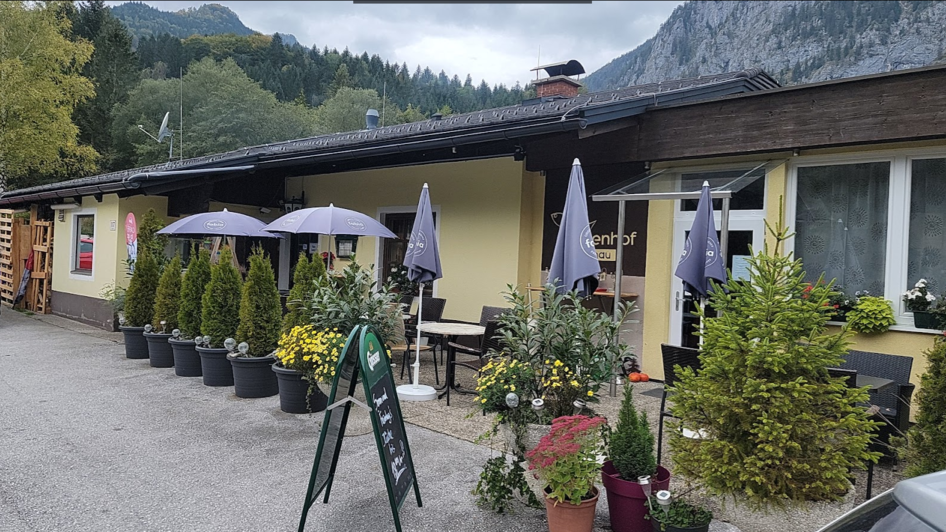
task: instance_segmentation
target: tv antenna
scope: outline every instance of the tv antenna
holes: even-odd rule
[[[156,137],[143,128],[139,123],[138,128],[147,135],[160,144],[166,137],[170,137],[169,146],[169,163],[173,157],[173,130],[168,128],[169,112],[167,112],[162,121],[157,137]]]

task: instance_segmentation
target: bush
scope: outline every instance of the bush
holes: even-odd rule
[[[882,297],[867,296],[859,298],[853,310],[847,313],[847,321],[852,330],[863,333],[883,333],[896,323],[890,302]]]
[[[137,259],[137,263],[126,293],[124,314],[126,326],[141,327],[151,323],[153,317],[155,298],[160,276],[158,266],[154,259],[146,249],[142,249]]]
[[[228,248],[223,248],[220,253],[219,262],[211,266],[211,278],[202,297],[201,322],[201,330],[202,334],[211,338],[210,347],[221,348],[226,338],[235,337],[240,322],[241,280],[240,275],[232,263],[232,251]]]
[[[310,302],[306,306],[306,312],[311,318],[311,323],[319,330],[337,330],[347,337],[357,324],[369,324],[374,326],[385,341],[395,336],[399,314],[390,310],[396,308],[397,294],[390,291],[390,285],[374,290],[377,284],[371,269],[365,269],[354,260],[338,275],[328,276],[329,282],[317,286]]]
[[[720,315],[709,318],[699,309],[704,326],[700,358],[702,366],[698,374],[688,367],[681,372],[670,411],[679,419],[668,424],[675,473],[697,479],[711,492],[726,495],[745,495],[751,505],[799,501],[838,500],[848,491],[852,468],[864,469],[864,460],[876,460],[880,454],[867,451],[876,423],[869,421],[867,410],[855,404],[869,401],[865,389],[849,389],[842,378],[830,378],[826,368],[838,366],[847,350],[848,331],[827,335],[827,322],[835,310],[826,303],[833,292],[829,283],[806,284],[802,263],[778,251],[789,234],[780,225],[775,229],[768,227],[776,242],[771,255],[769,245],[749,258],[749,281],[731,280],[711,293],[710,304]],[[705,436],[695,440],[681,435],[681,427],[702,431]]]
[[[550,433],[543,437],[537,447],[526,454],[530,470],[535,470],[539,477],[547,487],[548,497],[559,503],[566,502],[577,505],[592,494],[595,482],[600,477],[600,466],[597,462],[597,457],[604,447],[601,427],[607,427],[605,418],[577,415],[560,417],[553,420]]]
[[[165,221],[156,214],[155,210],[151,208],[145,214],[137,224],[138,230],[138,249],[139,257],[142,252],[147,251],[153,258],[160,269],[166,264],[167,260],[164,252],[169,240],[169,236],[156,234],[157,231],[165,227]]]
[[[617,426],[610,438],[610,458],[615,469],[624,480],[636,482],[639,477],[652,475],[656,474],[655,442],[654,437],[650,430],[645,411],[638,413],[633,403],[633,389],[631,385],[627,385],[625,389]]]
[[[184,338],[194,338],[201,333],[201,320],[202,298],[211,277],[210,255],[208,251],[202,247],[198,247],[192,254],[186,271],[181,284],[180,307],[177,320]]]
[[[321,285],[327,282],[326,272],[324,262],[320,260],[308,260],[305,252],[300,254],[293,276],[293,286],[289,293],[287,300],[288,313],[283,317],[282,326],[282,333],[286,335],[293,327],[307,325],[311,323],[312,316],[306,311],[306,304],[311,301],[317,285]]]
[[[164,333],[169,333],[174,329],[178,328],[178,317],[180,302],[180,296],[182,280],[181,271],[181,259],[179,254],[175,254],[165,267],[157,288],[152,326],[157,330]],[[162,326],[161,321],[166,322]]]
[[[917,393],[916,400],[917,405],[916,424],[906,433],[908,442],[906,455],[907,465],[905,472],[908,476],[917,476],[946,469],[946,338],[940,337],[935,340],[934,346],[926,352],[928,364],[926,372],[921,376],[921,387]]]
[[[304,377],[312,383],[323,382],[331,382],[335,375],[338,358],[348,337],[336,331],[317,331],[313,325],[296,326],[280,337],[276,354],[278,361],[284,368],[296,370],[303,373]]]
[[[249,343],[248,356],[256,357],[268,355],[276,349],[280,334],[280,325],[282,317],[280,298],[272,265],[268,257],[260,248],[256,248],[249,258],[249,269],[246,281],[243,285],[239,313],[239,323],[236,340]]]

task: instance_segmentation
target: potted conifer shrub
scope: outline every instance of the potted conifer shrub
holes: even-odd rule
[[[211,267],[211,277],[202,296],[201,311],[201,330],[203,337],[196,348],[201,360],[201,370],[204,384],[208,386],[230,386],[234,384],[232,367],[227,357],[230,350],[224,347],[226,339],[234,339],[240,319],[240,305],[242,280],[239,273],[232,263],[232,251],[226,247],[221,250],[219,261]]]
[[[202,296],[211,277],[209,251],[199,246],[189,260],[187,269],[181,283],[180,302],[177,321],[179,329],[177,336],[172,329],[172,338],[168,341],[172,348],[174,362],[175,374],[179,376],[202,376],[200,357],[197,352],[195,338],[201,335],[201,308]]]
[[[317,285],[321,285],[327,281],[325,266],[322,260],[308,260],[305,253],[300,253],[293,275],[293,286],[289,293],[286,305],[288,311],[282,321],[282,333],[285,334],[291,331],[293,327],[309,325],[312,320],[312,314],[309,305]]]
[[[609,458],[602,466],[602,479],[607,495],[611,526],[615,532],[636,532],[650,530],[650,524],[646,521],[647,510],[646,504],[649,493],[668,489],[670,480],[670,472],[656,463],[654,437],[650,430],[645,411],[638,413],[633,403],[633,389],[629,383],[625,389],[617,426],[610,437]]]
[[[142,336],[146,328],[150,329],[153,316],[155,297],[159,280],[159,273],[157,264],[147,249],[143,248],[139,254],[135,264],[135,268],[126,293],[124,315],[120,320],[120,329],[124,336],[126,357],[132,359],[147,359],[149,355],[147,340]]]
[[[925,353],[928,363],[927,369],[921,377],[921,385],[916,398],[917,407],[916,424],[909,429],[906,435],[907,443],[905,456],[907,463],[905,471],[908,476],[918,476],[946,469],[946,338],[938,337],[934,342],[934,346]]]
[[[249,258],[249,268],[246,281],[243,285],[239,314],[239,322],[236,339],[240,342],[239,351],[227,355],[232,367],[236,396],[243,398],[267,397],[278,394],[278,385],[276,375],[270,367],[276,360],[274,352],[278,345],[282,316],[279,294],[272,265],[268,257],[260,248],[256,248]]]
[[[826,368],[838,366],[847,351],[848,329],[832,335],[826,327],[835,310],[827,303],[832,295],[831,283],[807,283],[801,261],[781,252],[785,239],[792,235],[780,225],[769,229],[774,247],[766,243],[763,251],[748,258],[749,280],[732,280],[711,291],[710,303],[720,313],[715,317],[702,316],[701,371],[684,368],[675,387],[671,413],[678,419],[668,423],[675,474],[695,480],[711,494],[723,497],[722,518],[744,530],[757,529],[759,525],[747,525],[746,519],[779,509],[775,517],[783,529],[811,529],[814,508],[837,512],[853,505],[852,472],[880,456],[868,448],[876,424],[868,419],[868,411],[857,404],[869,401],[865,388],[849,388],[844,379],[831,377]],[[701,435],[696,438],[683,435],[684,426]],[[765,512],[744,512],[745,505]]]
[[[165,266],[160,278],[155,298],[154,315],[151,322],[153,329],[143,334],[148,343],[150,366],[155,367],[165,368],[173,367],[174,363],[173,353],[169,341],[172,336],[171,331],[177,328],[181,283],[181,261],[180,256],[176,254]]]

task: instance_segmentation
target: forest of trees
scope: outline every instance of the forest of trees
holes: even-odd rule
[[[535,94],[531,87],[489,86],[484,80],[476,86],[469,75],[464,79],[418,66],[412,72],[406,64],[392,64],[373,55],[284,44],[280,35],[192,35],[182,39],[165,32],[136,39],[101,0],[82,2],[2,2],[0,38],[15,44],[17,36],[34,35],[27,53],[15,46],[0,46],[0,75],[4,97],[0,103],[0,191],[157,163],[168,160],[167,143],[158,144],[137,126],[155,135],[164,114],[170,112],[169,127],[175,131],[173,157],[195,157],[255,145],[365,128],[363,119],[368,108],[384,109],[383,126],[422,120],[437,111],[445,115],[516,104]],[[26,141],[14,142],[10,133],[16,124],[33,124]],[[55,64],[50,63],[51,50],[56,52]]]

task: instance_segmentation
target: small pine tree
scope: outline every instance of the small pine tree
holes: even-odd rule
[[[242,280],[239,273],[232,263],[232,251],[226,247],[221,250],[218,262],[211,267],[211,278],[203,294],[201,304],[201,330],[202,334],[211,338],[211,347],[218,348],[223,347],[224,341],[228,338],[235,338],[240,319],[240,307]]]
[[[127,326],[140,327],[151,323],[153,317],[155,297],[159,281],[160,274],[158,266],[151,254],[143,248],[137,259],[137,263],[126,293],[125,306],[125,317]]]
[[[160,278],[155,298],[154,315],[152,321],[152,327],[165,333],[169,333],[174,329],[178,328],[178,318],[182,280],[181,271],[181,259],[178,253],[166,265]],[[165,325],[161,325],[160,321],[165,321]]]
[[[323,261],[318,259],[308,260],[305,252],[300,254],[293,276],[293,287],[290,291],[287,300],[288,313],[283,317],[282,328],[283,335],[288,332],[294,327],[307,325],[311,323],[311,313],[307,309],[317,286],[327,281],[325,266]]]
[[[178,324],[184,337],[191,338],[201,334],[201,317],[202,297],[211,278],[211,269],[209,252],[200,246],[191,256],[188,267],[181,284],[180,307],[178,315]]]
[[[250,348],[248,354],[252,356],[266,356],[277,348],[280,332],[280,325],[282,317],[280,298],[272,265],[268,257],[259,247],[250,255],[247,279],[243,286],[239,315],[239,324],[236,338],[249,344]]]
[[[165,227],[166,223],[157,214],[153,208],[147,211],[138,224],[138,240],[139,254],[145,250],[150,253],[160,270],[167,261],[164,252],[166,246],[169,240],[169,236],[156,234],[157,231]]]
[[[916,396],[917,410],[916,423],[907,433],[908,446],[906,452],[907,467],[904,472],[909,476],[917,476],[946,469],[946,338],[939,337],[935,341],[934,346],[925,353],[928,361],[927,371],[921,376],[921,387]]]
[[[702,366],[698,374],[690,368],[684,369],[674,390],[673,414],[679,419],[671,424],[670,442],[675,473],[698,480],[711,492],[724,495],[744,495],[752,505],[840,499],[849,490],[851,469],[863,469],[865,460],[876,460],[880,454],[867,451],[876,424],[868,419],[867,410],[855,404],[868,401],[865,390],[848,388],[843,379],[829,377],[826,367],[837,367],[847,351],[848,330],[828,335],[826,326],[834,309],[826,303],[833,293],[829,284],[807,283],[801,262],[779,252],[788,234],[779,223],[775,230],[767,225],[775,240],[774,254],[769,247],[749,258],[750,281],[730,280],[710,294],[711,305],[721,314],[708,318],[700,311],[704,326],[700,358]],[[697,440],[681,436],[680,427],[705,431],[706,437]]]
[[[652,475],[656,472],[655,443],[654,437],[650,430],[645,411],[638,413],[633,403],[633,388],[629,384],[625,390],[616,428],[610,439],[610,456],[613,466],[623,479],[636,482],[640,476]]]

